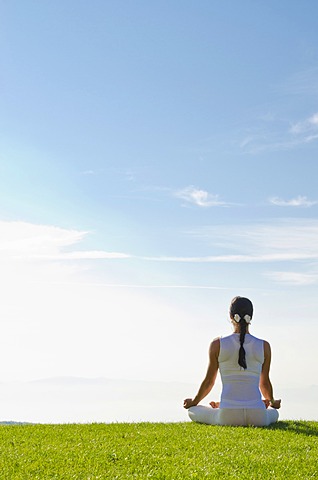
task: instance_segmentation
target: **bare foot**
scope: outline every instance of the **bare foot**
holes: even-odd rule
[[[210,405],[212,408],[219,408],[220,402],[216,402],[212,401],[211,400]]]

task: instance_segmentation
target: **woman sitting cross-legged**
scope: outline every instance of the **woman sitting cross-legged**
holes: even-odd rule
[[[209,354],[209,364],[206,376],[201,385],[197,394],[193,399],[184,399],[184,408],[188,409],[189,418],[195,422],[213,425],[252,426],[266,426],[277,421],[281,400],[274,400],[272,385],[269,376],[271,357],[271,350],[268,342],[252,336],[249,332],[249,327],[253,314],[253,305],[249,299],[242,297],[235,297],[232,301],[230,307],[230,317],[235,331],[228,336],[215,339],[210,345]],[[200,401],[208,395],[214,385],[218,370],[220,370],[222,385],[221,402],[211,402],[209,406],[198,405]]]

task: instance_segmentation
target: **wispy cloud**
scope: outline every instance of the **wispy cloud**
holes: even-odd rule
[[[218,194],[212,194],[204,190],[196,188],[193,186],[189,186],[175,192],[174,191],[174,196],[183,200],[188,203],[196,205],[196,206],[205,208],[208,207],[216,207],[230,205],[220,199]]]
[[[314,114],[307,118],[292,125],[290,129],[290,133],[299,139],[304,143],[309,143],[317,139],[318,139],[318,113],[314,113]]]
[[[239,145],[242,150],[247,153],[254,154],[261,153],[265,151],[280,151],[293,149],[314,142],[318,140],[318,111],[308,116],[307,118],[295,121],[276,118],[266,120],[259,118],[259,124],[251,129],[247,129],[244,136],[239,140]]]
[[[277,206],[288,207],[310,207],[317,204],[318,202],[318,201],[314,201],[310,200],[305,196],[300,195],[290,200],[285,200],[279,197],[272,197],[269,199],[270,203]]]
[[[257,254],[245,255],[230,255],[232,254],[224,255],[203,256],[185,257],[170,256],[148,257],[140,257],[146,260],[169,262],[198,263],[256,263],[279,262],[306,260],[318,260],[318,253],[303,253],[291,252],[289,253],[279,252],[277,253],[255,255]]]
[[[76,244],[82,240],[86,236],[88,232],[71,229],[65,229],[54,226],[34,224],[26,222],[16,221],[8,222],[4,221],[0,221],[0,252],[13,253],[21,252],[36,253],[57,252],[61,248]]]
[[[318,253],[318,219],[287,219],[263,222],[233,224],[228,226],[220,225],[207,226],[191,230],[186,233],[190,236],[196,237],[215,250],[216,248],[234,251],[240,254],[257,255],[281,252],[314,253]]]
[[[25,222],[8,222],[0,221],[0,261],[7,261],[8,259],[23,260],[29,260],[33,259],[44,260],[71,260],[94,259],[115,259],[130,258],[129,254],[118,252],[98,251],[94,250],[88,251],[65,251],[66,248],[70,248],[87,238],[88,232],[71,229],[64,229],[59,227],[47,225],[37,225]]]
[[[221,225],[199,228],[186,233],[200,241],[200,245],[216,253],[212,255],[200,256],[170,256],[144,257],[148,260],[170,262],[203,263],[258,263],[308,261],[318,261],[318,221],[314,219],[281,219],[272,223],[244,224],[227,226]]]
[[[304,273],[300,272],[282,271],[275,271],[273,272],[269,272],[264,274],[272,280],[279,283],[283,283],[289,285],[301,286],[305,286],[314,284],[318,283],[318,273]]]
[[[267,222],[252,224],[245,224],[226,226],[222,225],[199,228],[187,233],[197,239],[204,248],[210,249],[215,254],[202,256],[163,256],[143,257],[146,261],[185,263],[212,264],[230,264],[234,265],[245,264],[262,264],[270,269],[279,264],[285,266],[288,270],[281,269],[262,273],[270,280],[287,286],[300,285],[309,285],[318,283],[318,221],[314,219],[281,219],[274,222]],[[297,267],[296,271],[291,270],[292,265]]]

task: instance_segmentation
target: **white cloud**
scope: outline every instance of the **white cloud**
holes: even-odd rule
[[[316,137],[315,132],[317,132],[318,128],[318,113],[316,113],[311,116],[307,118],[292,125],[293,126],[289,129],[291,133],[296,135],[303,134],[307,134],[304,138],[308,138],[308,134],[314,137]]]
[[[265,275],[274,281],[279,283],[283,283],[289,285],[301,286],[305,286],[314,284],[318,282],[318,273],[307,273],[287,271],[277,271],[273,272],[269,272]]]
[[[238,141],[239,146],[247,153],[254,154],[261,153],[265,151],[281,151],[293,149],[306,144],[312,143],[318,139],[318,111],[304,119],[294,122],[287,122],[286,119],[280,119],[273,116],[271,121],[270,117],[266,121],[262,117],[262,121],[252,128],[248,129],[242,139]]]
[[[277,252],[279,253],[252,255],[223,255],[187,257],[166,256],[158,257],[142,257],[146,260],[170,262],[199,263],[259,263],[288,261],[307,260],[318,259],[318,251],[316,254],[310,253],[305,253],[289,252],[291,253]]]
[[[84,240],[89,232],[70,229],[65,229],[54,226],[46,225],[40,225],[24,222],[10,222],[0,221],[0,260],[8,260],[9,258],[19,260],[28,260],[32,259],[45,260],[63,260],[102,259],[127,258],[131,255],[118,252],[96,251],[64,251],[66,247],[70,247]]]
[[[315,135],[309,135],[305,137],[304,141],[305,143],[309,143],[317,139],[318,139],[318,134],[313,134]]]
[[[306,196],[302,196],[301,195],[289,200],[285,200],[278,197],[273,197],[269,199],[270,203],[271,203],[277,206],[290,207],[310,207],[317,204],[318,202],[309,200]]]
[[[13,222],[0,221],[0,252],[6,251],[7,253],[14,252],[37,252],[39,251],[44,252],[48,251],[53,252],[59,251],[60,247],[66,247],[77,243],[83,239],[87,232],[70,229],[63,229],[55,226],[39,225],[25,222],[11,221]]]
[[[292,125],[290,132],[295,141],[299,144],[306,144],[310,143],[318,139],[318,113],[314,113],[313,115],[307,118]]]
[[[229,205],[227,203],[220,200],[219,195],[215,194],[211,194],[204,190],[195,188],[194,186],[189,186],[185,188],[178,191],[174,193],[175,196],[184,200],[189,203],[191,203],[200,207],[213,207]]]
[[[251,135],[247,136],[240,142],[240,147],[243,148],[247,147],[248,146],[255,141],[255,137]]]
[[[315,113],[309,120],[310,124],[318,127],[318,113]]]
[[[284,253],[318,254],[318,220],[314,219],[279,219],[271,222],[249,223],[234,224],[229,226],[220,225],[216,225],[199,228],[188,232],[188,235],[204,240],[206,244],[210,245],[214,250],[218,247],[223,250],[228,250],[235,251],[239,254],[256,255]]]

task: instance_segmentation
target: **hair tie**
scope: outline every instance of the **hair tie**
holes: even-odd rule
[[[247,314],[243,317],[245,321],[248,325],[251,321],[251,317]]]
[[[251,318],[247,313],[243,318],[248,325],[251,322]],[[234,318],[235,322],[239,323],[241,319],[240,315],[239,314],[235,314],[233,318]]]

